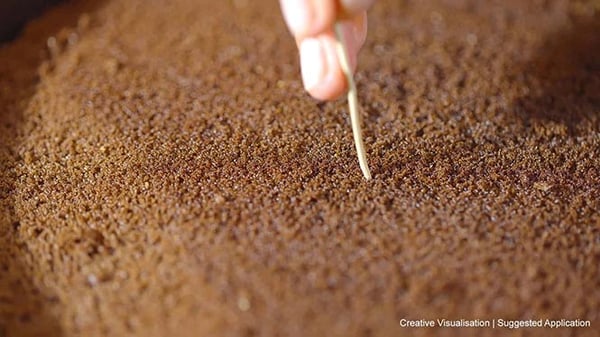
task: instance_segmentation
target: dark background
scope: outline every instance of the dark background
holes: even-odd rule
[[[30,19],[42,13],[44,9],[48,8],[50,5],[58,3],[61,0],[2,0],[0,3],[0,42],[4,42],[15,37],[23,27],[24,24]]]

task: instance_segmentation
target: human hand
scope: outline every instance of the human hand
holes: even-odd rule
[[[334,25],[337,20],[341,20],[344,39],[347,45],[350,64],[353,72],[356,68],[358,53],[365,41],[367,33],[367,18],[366,11],[376,0],[280,0],[283,13],[286,22],[295,39],[300,52],[300,60],[303,84],[306,90],[314,97],[321,100],[333,100],[345,92],[347,84],[337,56],[336,47],[336,39],[334,31]]]

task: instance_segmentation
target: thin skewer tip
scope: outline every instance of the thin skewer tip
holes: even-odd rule
[[[360,168],[366,180],[370,180],[372,177],[368,165],[364,143],[362,137],[362,130],[358,102],[356,85],[353,78],[353,74],[349,62],[349,58],[346,44],[344,38],[341,24],[339,22],[335,24],[335,28],[337,43],[337,52],[340,65],[348,83],[348,92],[347,97],[354,139]]]

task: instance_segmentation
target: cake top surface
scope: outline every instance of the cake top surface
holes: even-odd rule
[[[479,1],[473,0],[379,1],[370,13],[370,32],[355,77],[361,102],[365,142],[374,179],[365,182],[358,167],[345,100],[320,104],[302,91],[295,44],[287,32],[275,1],[133,0],[67,3],[31,23],[18,39],[0,47],[0,320],[0,336],[66,336],[193,336],[198,334],[228,336],[394,336],[405,334],[439,335],[438,329],[410,331],[398,325],[399,319],[572,318],[595,320],[600,309],[600,215],[600,97],[598,9],[594,1]],[[481,334],[481,330],[463,330],[460,335]]]

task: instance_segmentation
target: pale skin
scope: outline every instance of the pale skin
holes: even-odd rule
[[[283,15],[289,29],[294,37],[299,50],[302,79],[304,87],[310,95],[319,100],[333,100],[345,93],[348,85],[343,72],[337,55],[334,28],[336,21],[341,22],[345,42],[348,50],[350,66],[354,72],[356,68],[358,52],[365,42],[367,34],[367,10],[376,0],[280,0]]]

